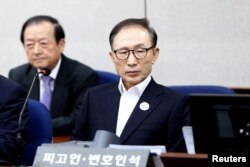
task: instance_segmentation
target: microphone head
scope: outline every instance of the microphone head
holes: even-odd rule
[[[104,130],[97,130],[94,137],[93,142],[93,148],[105,148],[109,146],[109,144],[120,144],[119,137],[114,134],[114,133]]]
[[[42,69],[39,73],[40,73],[45,76],[46,76],[50,75],[51,71],[49,68],[46,67]]]

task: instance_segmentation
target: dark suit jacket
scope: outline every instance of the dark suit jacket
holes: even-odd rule
[[[152,79],[137,103],[120,137],[121,144],[130,145],[165,145],[168,151],[186,151],[182,133],[182,125],[189,125],[189,111],[187,98],[163,86],[159,85]],[[118,89],[118,83],[112,83],[114,84],[102,85],[89,90],[85,95],[81,110],[79,114],[75,129],[72,135],[72,140],[93,140],[96,130],[106,130],[115,133],[120,99],[120,93]],[[145,111],[141,110],[139,106],[143,102],[147,102],[149,105],[149,109]]]
[[[16,83],[0,75],[0,164],[2,159],[3,160],[13,162],[17,163],[16,162],[21,159],[18,159],[18,154],[20,150],[21,152],[22,146],[17,141],[17,134],[19,131],[18,124],[19,120],[19,116],[22,108],[23,107],[26,96],[25,90],[19,85]],[[22,118],[21,126],[22,136],[23,134],[23,130],[27,127],[28,123],[28,114],[26,110],[25,109]]]
[[[60,68],[56,79],[53,93],[52,98],[50,110],[52,118],[53,130],[53,136],[64,135],[70,135],[75,125],[75,115],[82,100],[82,96],[88,88],[94,86],[98,84],[98,74],[93,70],[91,68],[76,61],[68,58],[62,55],[62,59]],[[25,64],[10,70],[9,74],[9,78],[16,81],[21,84],[28,90],[37,71],[36,69],[29,64]],[[36,82],[31,93],[30,99],[31,98],[39,101],[39,82]]]

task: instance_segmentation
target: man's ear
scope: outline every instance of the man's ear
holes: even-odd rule
[[[60,39],[58,43],[58,45],[60,48],[61,52],[63,52],[65,47],[65,39]]]
[[[154,64],[158,58],[159,56],[159,52],[160,52],[159,48],[154,48],[153,53],[153,57],[152,64]]]
[[[114,63],[115,59],[115,55],[114,52],[110,51],[109,54],[110,57],[113,63]]]

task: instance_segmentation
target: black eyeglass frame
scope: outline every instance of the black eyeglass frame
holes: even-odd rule
[[[133,54],[136,59],[142,59],[146,58],[148,51],[156,47],[154,46],[150,46],[152,47],[144,48],[138,48],[131,50],[130,50],[123,49],[126,50],[127,51],[127,55],[124,59],[123,57],[122,59],[117,56],[117,51],[122,50],[124,50],[122,49],[113,50],[113,51],[115,54],[117,58],[117,59],[122,60],[127,60],[130,55],[130,52],[132,51]],[[136,51],[138,49],[145,49],[145,56],[143,57],[137,57],[135,53],[135,49]]]

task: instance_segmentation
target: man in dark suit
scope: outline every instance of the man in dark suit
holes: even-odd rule
[[[10,70],[9,74],[9,78],[16,81],[24,86],[28,92],[28,90],[37,71],[46,67],[52,70],[49,78],[48,87],[50,95],[45,97],[46,91],[46,83],[43,79],[44,76],[39,76],[39,82],[36,82],[30,96],[33,99],[39,100],[45,104],[49,108],[52,117],[53,131],[53,136],[69,135],[71,134],[75,123],[75,115],[79,105],[82,96],[88,88],[98,84],[98,76],[96,72],[89,67],[74,60],[67,58],[63,53],[65,42],[65,36],[63,28],[55,18],[48,16],[39,16],[30,17],[24,24],[21,31],[21,42],[23,43],[29,63],[20,66]],[[47,100],[46,103],[43,99]]]
[[[157,35],[153,28],[150,27],[147,19],[128,19],[121,22],[114,27],[109,37],[111,48],[110,56],[116,68],[117,73],[121,76],[119,83],[113,83],[89,89],[84,96],[82,106],[78,116],[76,126],[72,134],[72,140],[92,140],[97,130],[106,130],[114,133],[120,137],[121,144],[130,145],[165,145],[168,151],[186,151],[186,149],[182,133],[182,127],[189,124],[189,111],[187,98],[171,90],[164,86],[157,84],[151,76],[152,67],[159,55],[159,48],[156,47],[157,41]]]
[[[20,125],[20,130],[19,127],[19,116],[25,101],[26,95],[25,91],[21,86],[14,82],[0,75],[0,131],[0,165],[2,165],[7,161],[14,163],[14,164],[19,162],[20,164],[20,158],[19,156],[21,152],[22,154],[22,144],[17,139],[17,135],[19,131],[21,132],[21,136],[22,136],[25,129],[27,128],[28,124],[28,115],[26,110],[24,110],[22,117],[22,121]]]

